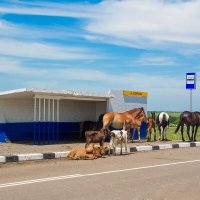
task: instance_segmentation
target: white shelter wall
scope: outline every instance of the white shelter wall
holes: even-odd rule
[[[33,113],[34,111],[33,102],[34,104],[33,99],[0,99],[0,122],[3,123],[22,122],[32,122],[33,120]]]
[[[100,115],[106,113],[107,111],[107,102],[97,102],[96,105],[96,121],[97,121]]]
[[[78,122],[87,120],[92,121],[96,121],[96,103],[94,102],[83,102],[77,101],[61,100],[60,103],[60,122]]]

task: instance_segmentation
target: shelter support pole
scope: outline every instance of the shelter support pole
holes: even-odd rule
[[[55,101],[56,100],[52,99],[52,127],[53,125],[52,130],[52,140],[54,144],[55,142],[55,132],[54,128],[55,116]]]
[[[59,103],[60,103],[58,99],[57,102],[57,126],[56,137],[56,141],[58,145],[59,137],[59,113],[60,115],[59,108]]]
[[[190,89],[190,112],[192,112],[192,89]]]
[[[51,101],[52,100],[48,99],[48,144],[50,144],[50,105]]]
[[[38,141],[40,145],[41,141],[41,100],[39,97],[39,109],[38,118],[39,124],[38,137]]]
[[[36,107],[37,109],[37,100],[38,99],[34,98],[34,145],[36,145],[36,136],[37,132],[36,128],[37,130],[36,123],[37,123],[36,121],[37,119],[36,118],[37,112],[36,114],[37,110]]]
[[[45,136],[46,132],[45,134],[46,131],[45,128],[45,123],[46,113],[46,109],[45,105],[46,101],[47,100],[43,99],[43,144],[45,144],[45,138],[46,140]]]

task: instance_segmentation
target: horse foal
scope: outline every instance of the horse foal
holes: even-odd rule
[[[113,152],[115,156],[116,154],[116,147],[119,143],[121,147],[120,155],[122,155],[122,151],[123,143],[125,147],[125,151],[127,155],[127,131],[123,130],[113,130],[112,132],[111,130],[110,136],[111,134],[110,141],[109,149],[111,149],[112,146],[113,148]],[[110,154],[110,151],[109,152]]]

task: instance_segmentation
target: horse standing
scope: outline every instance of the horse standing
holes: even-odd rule
[[[85,140],[85,132],[89,130],[94,131],[100,131],[101,127],[102,129],[103,123],[103,115],[105,114],[101,114],[99,117],[97,122],[95,121],[86,121],[80,122],[80,138],[81,140]]]
[[[85,147],[89,146],[92,143],[99,143],[101,148],[102,147],[104,146],[104,142],[106,138],[107,137],[111,136],[109,134],[109,132],[107,132],[107,130],[102,131],[104,130],[96,131],[89,130],[85,132],[86,143]]]
[[[151,112],[151,116],[147,118],[147,141],[151,141],[151,137],[152,129],[154,130],[154,141],[156,141],[156,133],[155,120],[156,122],[155,116],[155,112]]]
[[[190,141],[194,140],[195,142],[196,140],[196,135],[198,128],[200,124],[200,113],[198,112],[194,112],[184,111],[184,112],[180,114],[180,117],[179,122],[175,131],[176,134],[181,126],[181,129],[182,141],[185,141],[183,134],[184,130],[184,124],[186,125],[187,129],[187,134]],[[192,126],[192,134],[190,137],[190,126]],[[196,127],[195,131],[194,133],[194,129]]]
[[[162,112],[157,116],[156,123],[158,127],[159,133],[159,138],[161,141],[161,134],[162,136],[162,141],[167,140],[166,135],[166,130],[168,126],[169,128],[169,116],[166,112]]]
[[[114,128],[118,129],[122,129],[125,122],[126,125],[126,128],[128,131],[129,136],[130,134],[130,129],[133,128],[137,128],[138,130],[138,138],[140,141],[140,129],[142,122],[146,122],[146,114],[143,108],[137,108],[124,112],[120,113],[116,112],[109,112],[103,115],[103,130],[108,130],[110,125]]]

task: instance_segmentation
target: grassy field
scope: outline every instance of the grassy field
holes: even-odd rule
[[[178,134],[174,134],[176,127],[179,121],[179,117],[181,113],[179,112],[166,112],[169,114],[170,120],[170,126],[168,130],[167,131],[167,139],[172,140],[181,140],[182,142],[182,139],[180,129],[179,130],[177,133]],[[200,141],[200,127],[197,133],[197,136],[196,137],[197,141]],[[186,133],[186,126],[184,129],[184,137],[186,141],[188,141],[188,137]],[[156,117],[158,116],[159,112],[156,112]],[[150,112],[148,112],[148,116],[150,116]],[[157,139],[158,137],[158,129],[157,131]],[[153,138],[153,133],[152,135],[152,140]]]
[[[167,139],[170,140],[179,141],[177,140],[182,141],[182,139],[180,129],[179,130],[176,134],[174,133],[176,128],[177,127],[169,127],[169,129],[167,129]],[[188,141],[188,137],[186,133],[186,127],[184,130],[184,135],[185,141]],[[199,141],[200,141],[200,128],[199,131],[197,133],[196,140]],[[157,131],[157,140],[158,138],[159,135],[158,130],[155,131]],[[152,139],[153,141],[153,134],[155,133],[152,133],[151,141]]]

